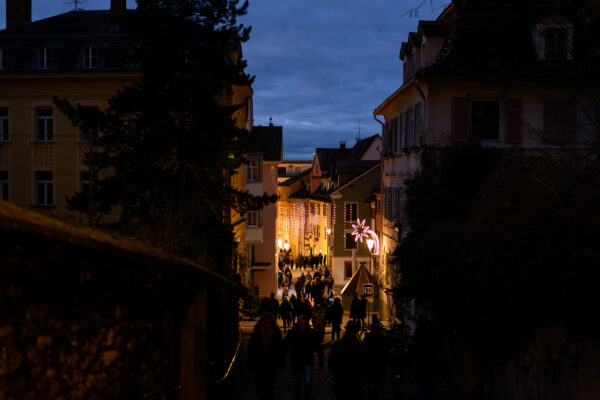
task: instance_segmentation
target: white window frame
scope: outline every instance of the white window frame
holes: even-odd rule
[[[86,69],[92,69],[97,68],[98,64],[98,47],[92,45],[84,47],[83,52],[83,67]]]
[[[8,200],[8,172],[7,170],[3,170],[1,171],[0,172],[0,199],[5,201]]]
[[[246,216],[246,224],[248,228],[257,228],[261,226],[261,214],[260,210],[255,210],[253,211],[247,211]]]
[[[35,171],[35,204],[38,206],[50,206],[54,205],[53,201],[54,193],[53,180],[54,176],[52,171]],[[51,174],[51,179],[40,179],[40,173],[47,173]],[[42,201],[40,201],[40,192],[43,192],[42,197]]]
[[[0,112],[0,142],[4,142],[8,141],[8,125],[9,127],[8,114],[9,112],[8,107],[0,107],[0,111],[6,109],[6,113],[5,116],[3,112],[4,111]]]
[[[41,69],[48,69],[52,68],[53,62],[53,49],[49,47],[40,47],[38,50],[38,68]]]
[[[40,142],[44,142],[53,141],[53,111],[52,107],[38,107],[35,111],[36,115],[36,119],[35,130],[36,128],[35,137],[36,141]],[[50,115],[41,115],[38,113],[42,110],[50,110]],[[40,127],[43,131],[44,134],[40,135]]]
[[[249,158],[246,167],[247,170],[246,179],[247,182],[261,182],[261,160],[258,158]]]

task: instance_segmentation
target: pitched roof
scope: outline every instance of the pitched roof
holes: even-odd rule
[[[312,168],[308,169],[290,177],[290,178],[278,184],[278,186],[289,186],[295,182],[303,178],[308,176],[312,171]]]
[[[27,35],[28,37],[40,35],[45,37],[58,36],[62,37],[76,35],[92,35],[97,38],[99,34],[108,35],[113,34],[124,35],[120,25],[115,23],[111,17],[111,11],[107,10],[85,11],[79,10],[65,13],[24,24],[19,25],[0,31],[0,36],[8,36]]]
[[[416,75],[420,78],[469,76],[470,77],[518,77],[569,76],[575,72],[573,63],[564,62],[557,68],[555,63],[539,62],[535,54],[535,49],[531,32],[537,18],[544,8],[524,2],[520,3],[513,2],[504,4],[492,3],[471,4],[467,2],[458,8],[459,18],[448,27],[448,35],[445,43],[434,63],[418,71]]]
[[[376,139],[381,137],[377,134],[360,140],[356,143],[352,149],[354,153],[353,156],[354,159],[361,159],[368,150],[372,144]]]
[[[335,164],[336,160],[340,159],[344,159],[346,154],[350,150],[345,148],[344,149],[338,148],[316,148],[315,153],[319,163],[320,169],[323,171],[330,171]]]
[[[357,293],[359,296],[363,294],[363,288],[365,283],[369,283],[373,284],[373,295],[378,297],[379,293],[379,286],[376,279],[373,276],[368,270],[365,265],[361,265],[355,272],[347,283],[342,290],[341,294],[345,296],[352,296]]]
[[[375,166],[381,162],[378,160],[356,160],[350,159],[348,160],[338,160],[336,167],[336,174],[361,174]]]

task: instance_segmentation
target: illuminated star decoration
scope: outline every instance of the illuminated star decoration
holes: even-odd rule
[[[368,232],[370,232],[369,226],[365,226],[365,224],[366,220],[361,221],[360,219],[357,219],[357,224],[352,224],[352,226],[354,230],[351,234],[355,236],[355,240],[357,243],[360,239],[361,244],[363,242],[363,238],[368,238]]]

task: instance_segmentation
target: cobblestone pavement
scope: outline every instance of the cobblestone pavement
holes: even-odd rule
[[[218,399],[253,400],[257,399],[254,389],[253,376],[252,372],[247,369],[246,364],[246,351],[251,332],[256,321],[241,321],[242,337],[242,343],[230,377],[225,384],[226,386],[219,395]],[[332,389],[333,387],[332,376],[327,370],[327,364],[323,370],[318,369],[318,364],[315,359],[315,367],[313,377],[311,396],[311,400],[334,400]],[[283,372],[278,372],[273,400],[293,400],[293,381],[289,364],[289,354],[286,367]],[[388,378],[382,386],[379,400],[394,399],[391,385]],[[331,343],[330,327],[327,327],[326,334],[326,338],[323,346],[325,354],[325,362],[327,360]],[[416,396],[412,396],[407,392],[406,400],[416,399]],[[364,389],[363,399],[368,399],[365,385]],[[348,320],[347,313],[344,317],[344,323]]]

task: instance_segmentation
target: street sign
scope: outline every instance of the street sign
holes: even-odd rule
[[[369,302],[373,302],[373,284],[371,283],[364,283],[363,286],[363,294],[367,299]]]

